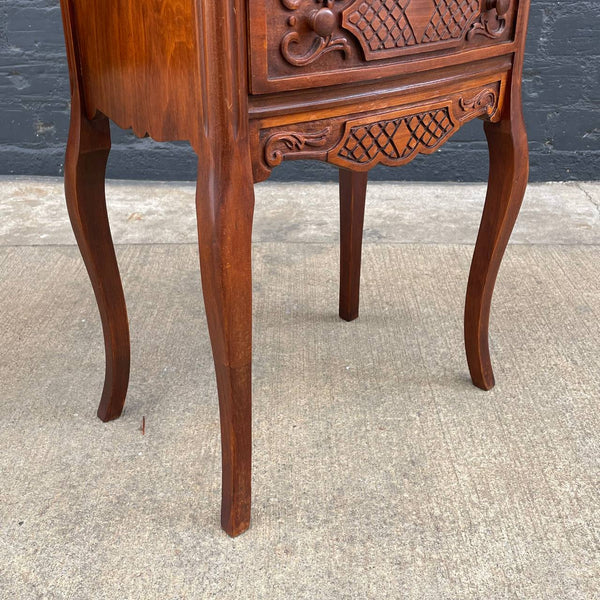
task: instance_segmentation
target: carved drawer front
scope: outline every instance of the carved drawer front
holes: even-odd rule
[[[373,77],[391,76],[397,73],[461,62],[460,52],[480,49],[480,56],[464,57],[462,61],[486,57],[500,53],[493,47],[513,40],[515,16],[519,0],[250,0],[250,51],[252,92],[257,93],[343,83]]]
[[[398,166],[408,163],[419,154],[429,154],[435,151],[449,139],[464,123],[475,118],[496,121],[500,113],[506,82],[506,74],[499,78],[473,88],[451,93],[426,102],[405,100],[396,108],[385,108],[355,113],[351,110],[337,116],[325,116],[320,119],[318,113],[309,121],[278,123],[272,121],[252,122],[256,145],[260,150],[254,161],[254,181],[262,181],[268,177],[272,169],[286,160],[315,159],[358,171],[366,171],[378,164]]]

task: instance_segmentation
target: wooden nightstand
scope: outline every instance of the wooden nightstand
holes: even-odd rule
[[[72,115],[65,167],[66,196],[72,224],[93,285],[102,318],[106,352],[106,377],[98,414],[103,421],[118,418],[124,405],[129,375],[129,334],[125,302],[106,212],[104,188],[105,167],[110,147],[109,118],[120,126],[157,140],[188,140],[198,155],[197,209],[202,283],[219,389],[223,459],[222,524],[229,535],[238,535],[249,526],[251,490],[251,238],[254,203],[253,183],[264,180],[281,161],[310,158],[329,162],[340,167],[341,227],[341,260],[340,317],[350,321],[358,316],[361,243],[368,170],[376,164],[403,165],[420,153],[433,153],[468,120],[483,118],[490,152],[489,188],[468,283],[465,316],[465,345],[473,384],[487,390],[495,384],[488,349],[488,321],[495,279],[524,194],[528,173],[528,149],[521,104],[521,74],[530,0],[61,0],[72,88]]]

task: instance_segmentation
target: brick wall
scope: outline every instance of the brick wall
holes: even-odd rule
[[[532,0],[532,6],[524,78],[525,114],[529,132],[531,156],[531,180],[587,180],[600,178],[600,0]],[[58,0],[2,0],[0,6],[0,174],[61,175],[65,142],[68,128],[69,88],[60,13]],[[377,179],[477,181],[485,178],[487,170],[487,152],[480,121],[465,126],[442,150],[431,157],[419,157],[411,164],[399,169],[377,168],[372,175]],[[187,144],[161,144],[148,140],[137,140],[128,132],[114,131],[109,176],[114,178],[193,179],[195,175],[195,158]],[[336,177],[335,169],[325,164],[301,162],[285,164],[274,171],[273,178],[281,180],[324,180]]]

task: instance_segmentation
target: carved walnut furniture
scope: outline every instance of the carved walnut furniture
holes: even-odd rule
[[[198,155],[197,215],[203,292],[216,370],[220,406],[222,445],[222,527],[235,537],[249,526],[251,487],[251,235],[254,204],[253,183],[267,179],[273,168],[285,160],[318,159],[340,167],[341,259],[340,318],[350,321],[358,316],[361,243],[368,170],[377,164],[403,165],[421,153],[433,153],[467,121],[482,118],[490,152],[489,187],[467,288],[464,331],[467,357],[473,384],[486,390],[495,385],[488,348],[488,321],[495,279],[524,194],[528,173],[528,151],[521,104],[521,74],[530,0],[61,0],[72,88],[72,113],[65,168],[65,187],[70,218],[94,288],[102,320],[106,352],[106,376],[98,414],[104,422],[118,417],[123,410],[129,374],[129,334],[125,302],[107,217],[104,188],[105,167],[110,147],[109,121],[155,140],[188,140]]]

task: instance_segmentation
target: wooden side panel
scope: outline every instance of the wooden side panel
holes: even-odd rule
[[[199,76],[199,52],[196,5],[195,0],[62,0],[70,11],[73,40],[78,58],[77,66],[86,114],[91,118],[99,110],[123,128],[132,128],[138,137],[148,135],[159,141],[174,140],[190,140],[194,145],[200,128],[203,109],[202,87]]]

